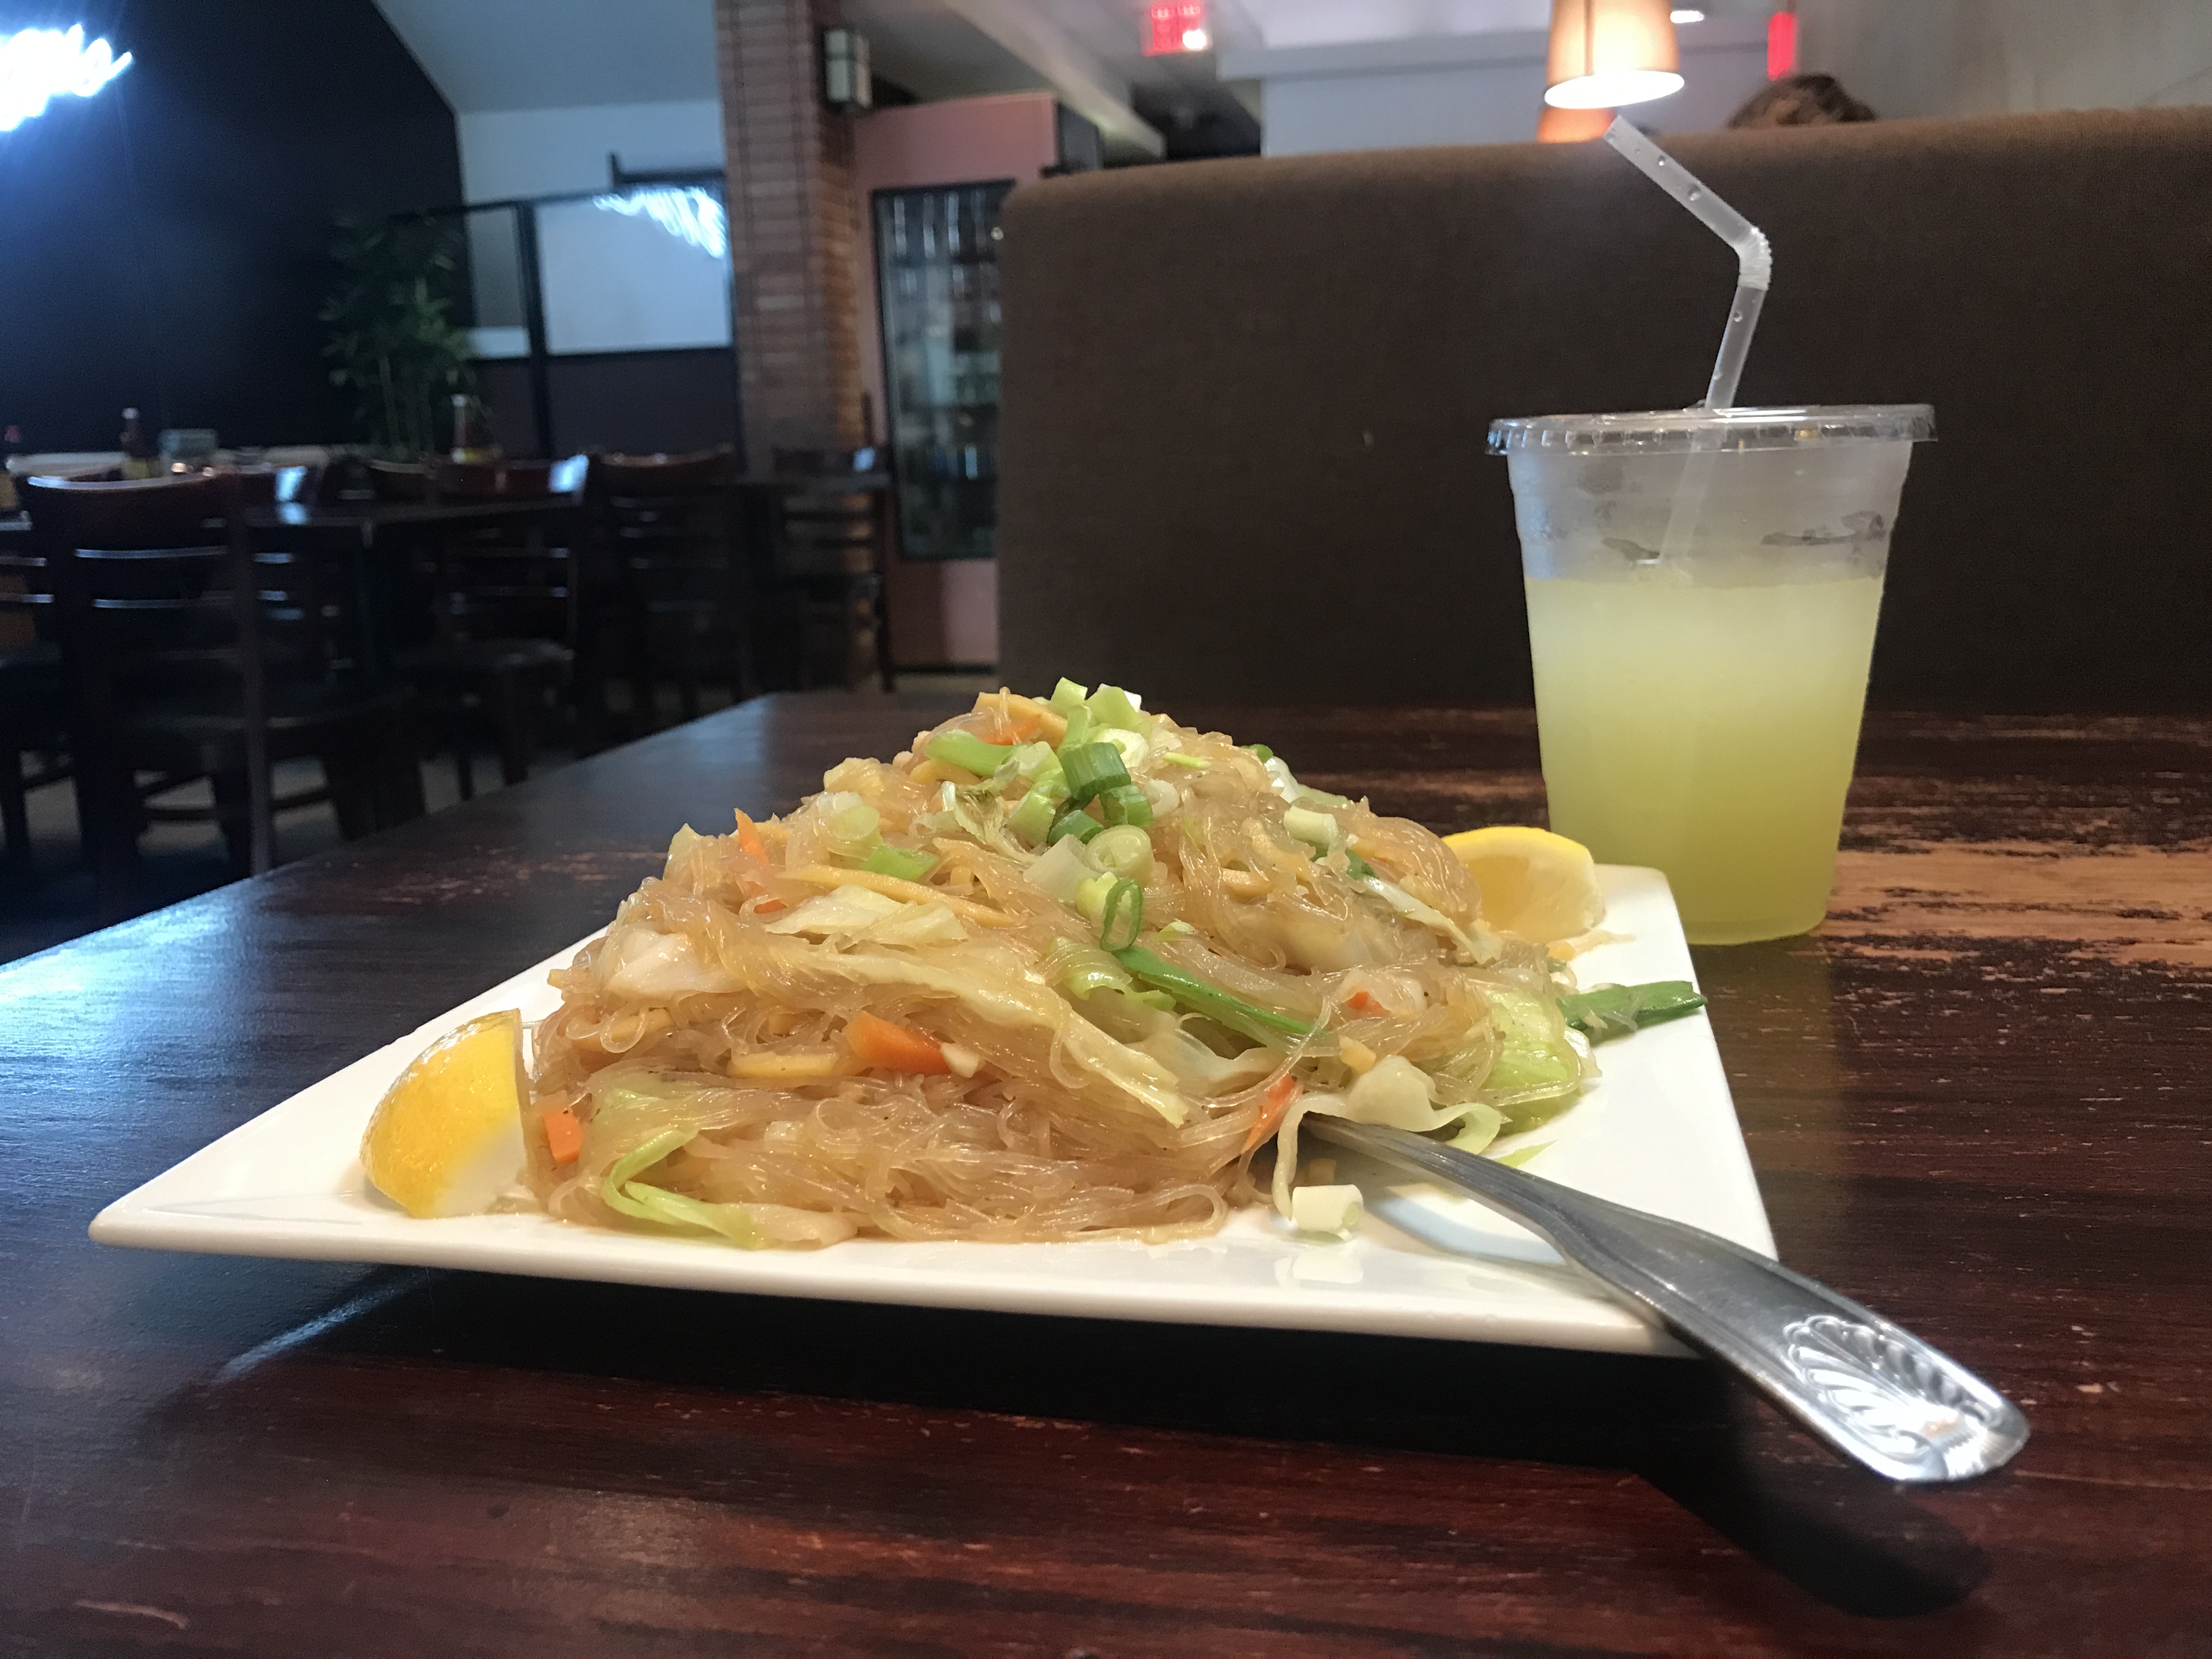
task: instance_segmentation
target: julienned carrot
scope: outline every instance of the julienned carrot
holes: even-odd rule
[[[854,1014],[843,1030],[847,1044],[864,1066],[909,1073],[950,1074],[952,1070],[939,1042],[914,1029],[890,1022],[864,1010]]]
[[[741,809],[736,811],[737,833],[742,850],[765,862],[769,861],[768,851],[755,823]]]
[[[771,896],[761,899],[754,907],[754,914],[758,915],[769,915],[784,911],[789,908],[785,900]]]
[[[1262,1098],[1262,1105],[1242,1151],[1250,1152],[1276,1132],[1290,1106],[1301,1091],[1301,1085],[1292,1075],[1286,1072],[1270,1085]]]
[[[570,1108],[562,1107],[544,1113],[542,1120],[550,1152],[555,1164],[564,1164],[574,1162],[580,1154],[584,1139],[584,1127]]]
[[[1348,1010],[1364,1014],[1379,1014],[1387,1012],[1383,1005],[1368,991],[1362,988],[1347,1000],[1346,1006]]]

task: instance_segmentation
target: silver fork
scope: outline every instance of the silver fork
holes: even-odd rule
[[[1674,1333],[1735,1369],[1838,1450],[1894,1481],[1924,1483],[1964,1480],[2001,1467],[2027,1442],[2029,1426],[2018,1407],[1980,1378],[1918,1337],[1821,1285],[1715,1234],[1595,1197],[1502,1164],[1407,1132],[1314,1115],[1304,1119],[1304,1132],[1450,1185],[1541,1235],[1565,1257],[1624,1299],[1656,1313]]]

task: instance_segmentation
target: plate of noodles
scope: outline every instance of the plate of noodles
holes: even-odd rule
[[[1316,1113],[1409,1129],[1772,1253],[1772,1243],[1665,878],[1655,871],[1565,862],[1557,892],[1516,886],[1422,826],[1306,785],[1266,745],[1182,726],[1120,689],[1062,683],[1048,698],[990,693],[890,759],[847,759],[789,814],[675,830],[665,862],[598,933],[300,1092],[107,1207],[92,1224],[95,1240],[143,1248],[429,1266],[725,1291],[1020,1312],[1416,1335],[1678,1353],[1661,1328],[1580,1279],[1542,1240],[1469,1200],[1340,1154],[1300,1128]]]

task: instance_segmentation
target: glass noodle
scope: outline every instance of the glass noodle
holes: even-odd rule
[[[556,1164],[545,1135],[528,1135],[532,1190],[554,1216],[605,1226],[719,1235],[747,1245],[815,1245],[853,1237],[1008,1241],[1197,1235],[1265,1194],[1251,1164],[1274,1140],[1288,1180],[1298,1116],[1321,1109],[1456,1134],[1468,1146],[1556,1110],[1578,1090],[1588,1062],[1559,1018],[1565,974],[1541,947],[1486,928],[1474,880],[1428,830],[1304,786],[1266,751],[1143,711],[1117,690],[1063,684],[1050,701],[992,693],[890,762],[847,760],[794,812],[713,836],[679,831],[663,871],[625,901],[610,929],[554,977],[562,1003],[535,1031],[532,1110],[571,1113],[582,1124],[581,1153]]]

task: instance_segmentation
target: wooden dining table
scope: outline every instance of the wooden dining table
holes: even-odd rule
[[[1900,1488],[1843,1463],[1721,1370],[1701,1361],[1298,1332],[1124,1323],[722,1295],[447,1272],[110,1250],[85,1237],[96,1210],[250,1116],[595,927],[660,860],[671,831],[789,807],[842,756],[892,753],[954,705],[926,697],[827,695],[757,701],[0,969],[0,1653],[304,1656],[1139,1656],[2052,1655],[2180,1659],[2212,1643],[2212,718],[1871,717],[1829,921],[1805,938],[1695,953],[1781,1258],[1932,1339],[2020,1402],[2034,1435],[2001,1473],[1955,1487]],[[1443,829],[1543,817],[1533,719],[1523,711],[1178,708],[1282,752],[1307,780]]]

